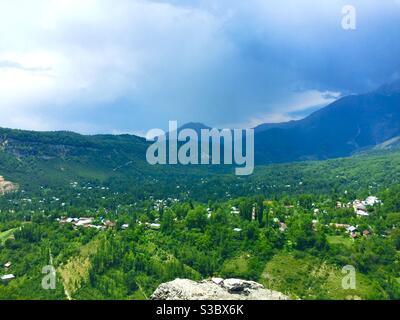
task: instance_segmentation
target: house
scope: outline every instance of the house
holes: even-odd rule
[[[92,224],[94,220],[93,218],[80,218],[79,221],[75,222],[75,226],[77,227],[82,226],[88,226]]]
[[[358,237],[357,232],[356,234],[357,228],[358,227],[351,226],[346,229],[349,233],[351,238],[355,239],[356,238]]]
[[[88,225],[89,228],[98,229],[96,230],[104,229],[104,227],[103,226],[95,225],[90,224],[91,225]]]
[[[7,282],[12,280],[16,278],[13,274],[9,274],[2,276],[1,279],[3,282]]]
[[[6,269],[10,268],[12,264],[10,261],[6,263],[5,262],[4,266]]]
[[[362,203],[366,206],[373,206],[377,204],[380,204],[381,203],[381,199],[380,201],[376,196],[370,196],[366,198]]]
[[[358,216],[369,216],[368,212],[367,212],[363,210],[357,210],[356,213]]]
[[[104,226],[108,228],[114,228],[116,225],[116,223],[112,221],[108,220],[104,221],[103,222]]]
[[[72,218],[62,217],[61,219],[57,219],[57,221],[59,221],[61,223],[71,223],[78,222],[79,220],[79,218]]]
[[[350,227],[350,225],[346,224],[333,223],[329,224],[337,229],[346,229]]]
[[[355,200],[353,203],[353,208],[355,212],[358,216],[367,216],[369,215],[367,211],[367,209],[364,203],[359,200]]]
[[[234,228],[233,231],[236,232],[240,232],[243,230],[239,228]]]
[[[283,232],[287,229],[287,225],[285,223],[281,222],[279,223],[280,227],[279,229],[282,233]]]
[[[367,237],[372,233],[368,230],[364,230],[363,232],[363,236],[366,237]]]
[[[152,223],[147,225],[152,229],[156,230],[160,229],[161,225],[156,223]]]
[[[353,207],[355,211],[360,210],[366,211],[367,210],[365,205],[359,200],[355,200],[353,203]]]
[[[356,227],[352,226],[348,227],[346,230],[350,233],[352,233],[356,231],[358,229]]]
[[[236,207],[234,205],[231,209],[231,214],[240,214],[240,210]]]
[[[121,227],[121,229],[125,230],[129,228],[129,224],[123,224]]]

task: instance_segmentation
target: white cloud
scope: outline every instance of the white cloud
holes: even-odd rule
[[[317,90],[309,90],[297,94],[290,98],[290,100],[284,104],[279,106],[272,112],[265,114],[259,116],[251,119],[249,123],[246,127],[252,127],[252,128],[264,123],[275,123],[284,122],[292,120],[297,120],[302,117],[295,117],[289,113],[301,111],[305,111],[309,109],[318,108],[325,106],[331,103],[340,98],[341,94],[340,92],[331,92],[329,91],[321,92]]]
[[[71,0],[37,0],[33,6],[31,1],[16,0],[13,4],[0,2],[0,37],[5,40],[0,47],[0,61],[4,60],[25,67],[20,69],[6,68],[0,69],[0,89],[1,113],[10,115],[2,118],[0,125],[12,124],[26,126],[26,121],[18,121],[16,114],[24,114],[33,110],[41,111],[51,105],[55,108],[79,108],[101,104],[112,103],[120,97],[133,97],[148,107],[160,102],[148,100],[148,91],[151,86],[155,94],[160,93],[167,83],[173,87],[179,73],[184,77],[202,71],[202,64],[208,64],[212,53],[219,54],[215,42],[210,40],[218,30],[218,21],[208,13],[195,9],[177,7],[172,5],[138,0],[102,1],[89,0],[85,1]],[[42,72],[33,72],[27,68],[47,69]],[[209,49],[209,56],[201,53],[205,46]]]

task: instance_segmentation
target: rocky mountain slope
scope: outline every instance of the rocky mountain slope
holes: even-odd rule
[[[6,181],[3,176],[0,176],[0,195],[4,195],[6,193],[14,191],[18,189],[18,185],[15,184],[9,181]]]
[[[383,86],[377,90],[365,94],[351,95],[340,99],[301,120],[277,124],[264,124],[255,128],[255,155],[257,164],[334,158],[347,156],[366,148],[372,148],[400,135],[400,80]]]
[[[152,300],[289,300],[289,298],[282,293],[266,289],[261,284],[251,281],[236,279],[229,279],[213,278],[210,280],[206,280],[198,282],[185,279],[176,279],[170,282],[161,284],[156,290],[151,297]]]

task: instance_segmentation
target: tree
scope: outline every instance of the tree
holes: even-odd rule
[[[167,209],[164,213],[162,217],[161,224],[161,232],[166,233],[164,234],[169,234],[173,231],[175,215],[174,214],[171,209]]]
[[[239,207],[240,215],[243,219],[251,221],[252,218],[253,202],[251,199],[247,198],[245,199],[244,199],[240,202]]]
[[[189,211],[186,217],[186,224],[189,229],[199,229],[203,232],[207,224],[207,212],[204,208],[200,207],[196,207],[196,208]]]
[[[256,217],[258,221],[260,226],[263,226],[264,204],[264,199],[262,196],[258,196],[256,202]]]
[[[296,249],[301,250],[312,247],[315,242],[315,235],[312,226],[311,218],[307,216],[297,214],[292,216],[288,222],[287,237],[294,245]]]

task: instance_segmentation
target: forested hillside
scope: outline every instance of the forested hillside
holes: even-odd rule
[[[214,276],[250,279],[295,298],[308,299],[399,299],[400,200],[400,153],[395,144],[390,148],[383,147],[363,152],[350,158],[259,166],[250,177],[235,177],[233,168],[222,166],[149,166],[142,157],[147,145],[143,139],[131,136],[82,136],[71,133],[37,133],[2,129],[2,147],[0,151],[0,174],[8,186],[16,186],[0,196],[0,263],[4,266],[0,275],[12,275],[12,279],[0,283],[0,299],[147,299],[160,283],[180,278],[198,280]],[[342,267],[352,265],[357,272],[357,289],[347,290],[342,288]],[[57,283],[54,290],[42,289],[43,268],[49,265],[55,267]],[[360,211],[358,204],[372,196],[380,199]]]

